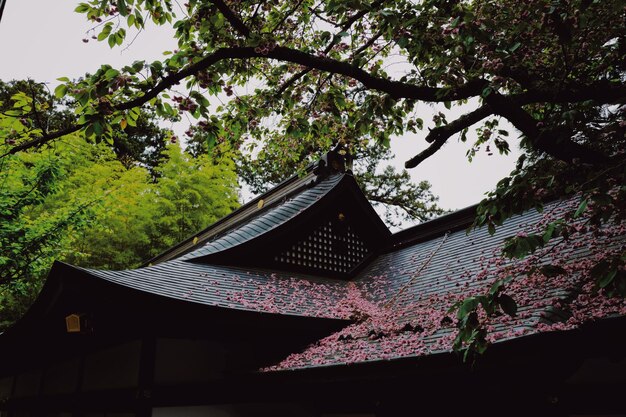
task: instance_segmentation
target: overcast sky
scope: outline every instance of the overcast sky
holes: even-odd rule
[[[90,27],[83,16],[72,12],[79,2],[63,0],[8,0],[0,27],[0,76],[2,80],[33,78],[37,81],[49,83],[51,90],[59,83],[55,79],[64,76],[71,78],[95,71],[100,64],[107,63],[115,67],[119,67],[137,60],[153,60],[162,58],[162,52],[176,47],[169,30],[152,26],[138,36],[131,46],[124,45],[112,50],[106,44],[91,40]],[[467,144],[459,143],[457,138],[451,138],[445,147],[418,167],[409,171],[415,181],[427,180],[432,183],[433,190],[440,198],[440,205],[448,209],[458,209],[478,202],[485,192],[493,188],[498,180],[510,172],[518,155],[516,134],[512,131],[511,146],[514,150],[509,156],[489,155],[481,151],[471,164],[466,159]],[[405,161],[427,146],[424,140],[425,132],[418,135],[409,135],[392,141],[392,149],[396,155],[395,165],[400,169]],[[427,124],[435,111],[430,105],[421,104],[418,108],[421,116]],[[455,108],[447,112],[449,121],[460,114],[460,110]],[[82,42],[84,38],[90,39],[89,43]]]

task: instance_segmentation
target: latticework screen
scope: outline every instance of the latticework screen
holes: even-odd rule
[[[275,256],[274,260],[277,262],[298,267],[298,269],[306,268],[334,273],[348,273],[362,261],[368,255],[370,251],[365,243],[350,226],[338,221],[328,221],[316,229],[306,238],[294,244],[290,248]]]

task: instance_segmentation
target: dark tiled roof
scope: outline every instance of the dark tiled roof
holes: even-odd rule
[[[300,213],[310,208],[330,191],[339,184],[346,174],[333,174],[319,183],[306,189],[280,204],[270,207],[240,226],[230,230],[199,248],[179,258],[185,260],[195,259],[228,249],[250,240],[270,231],[286,223]]]
[[[256,216],[216,237],[196,250],[178,258],[135,270],[107,271],[77,268],[88,274],[121,285],[156,295],[223,308],[248,310],[288,315],[297,315],[332,318],[342,318],[346,316],[337,303],[345,297],[347,282],[303,273],[278,272],[267,268],[237,266],[216,264],[206,257],[234,248],[268,234],[286,224],[300,214],[315,215],[316,202],[326,201],[325,197],[345,180],[348,189],[357,187],[353,179],[347,174],[340,173],[330,175],[322,180],[303,187],[289,198],[257,211]]]
[[[518,274],[523,262],[504,261],[499,255],[505,238],[521,233],[531,233],[543,215],[534,211],[509,219],[492,237],[483,229],[467,232],[459,229],[459,214],[450,214],[457,231],[444,233],[445,228],[438,227],[440,234],[425,240],[420,239],[434,227],[425,223],[409,233],[404,232],[393,240],[397,247],[375,259],[356,279],[357,287],[370,287],[365,293],[372,305],[363,307],[363,300],[353,300],[369,317],[319,341],[302,352],[294,354],[267,370],[295,369],[421,356],[450,350],[455,333],[455,316],[447,317],[449,307],[456,301],[470,295],[485,294],[497,277],[502,278],[504,273]],[[559,278],[515,279],[507,289],[519,302],[518,314],[514,318],[504,315],[494,320],[489,329],[491,340],[495,342],[557,328],[569,317],[568,306],[578,295],[580,288],[580,274],[574,271]],[[556,255],[548,250],[538,264],[559,263],[565,267],[584,260],[590,255],[590,248],[584,243],[588,236],[580,235],[577,239],[565,245]],[[606,311],[621,314],[626,311],[624,300],[614,300]],[[546,207],[546,212],[560,210],[558,202]],[[445,217],[437,222],[445,224]],[[408,244],[413,238],[416,243]]]
[[[266,270],[253,270],[234,267],[209,265],[174,260],[153,266],[135,270],[113,271],[106,271],[77,268],[93,276],[134,289],[161,296],[217,307],[291,315],[336,318],[332,311],[333,305],[344,296],[346,283],[327,278],[297,275],[297,278],[287,273],[276,273]],[[304,299],[310,295],[298,289],[305,288],[315,288],[318,296],[311,299]]]
[[[238,227],[267,209],[298,193],[315,182],[317,178],[312,165],[307,171],[305,175],[301,177],[296,175],[284,181],[267,192],[253,199],[230,214],[219,220],[205,229],[195,234],[187,239],[146,262],[144,266],[152,265],[180,257],[180,256],[200,247],[219,235],[223,235],[234,228]],[[263,201],[263,206],[260,210],[258,205],[261,200]]]
[[[333,174],[318,182],[313,174],[302,180],[291,180],[277,192],[270,192],[264,205],[248,204],[236,214],[202,232],[198,241],[187,241],[160,257],[156,265],[134,270],[118,271],[101,271],[77,268],[90,276],[155,295],[220,308],[309,317],[354,319],[355,323],[323,339],[299,353],[295,353],[271,369],[292,369],[421,356],[436,352],[449,351],[454,334],[453,319],[447,317],[449,305],[466,296],[484,293],[502,274],[521,275],[520,263],[504,262],[499,255],[504,238],[523,232],[530,233],[543,218],[542,214],[531,212],[509,219],[492,237],[484,230],[464,231],[473,218],[474,208],[462,210],[391,236],[348,174]],[[353,209],[360,213],[359,232],[370,232],[370,237],[378,246],[354,273],[358,275],[350,282],[299,273],[281,272],[249,262],[247,268],[244,257],[254,258],[262,245],[273,246],[278,235],[288,240],[309,229],[323,202],[335,205],[337,195],[347,202],[355,202]],[[495,341],[535,333],[545,327],[568,318],[568,305],[575,301],[581,286],[577,272],[568,271],[566,275],[557,279],[537,279],[515,280],[506,288],[519,299],[519,314],[514,318],[503,315],[490,324],[490,337]],[[585,243],[586,236],[582,233],[557,253],[546,252],[540,263],[559,262],[565,267],[589,256],[591,250]],[[605,309],[626,315],[626,303]],[[216,264],[217,257],[231,253],[228,265]],[[563,210],[560,202],[546,206],[546,212]]]
[[[206,264],[190,261],[231,248],[260,236],[284,224],[319,201],[343,179],[346,174],[334,174],[316,184],[312,184],[290,198],[258,212],[257,216],[207,243],[198,249],[178,258],[135,270],[105,271],[79,268],[90,275],[132,288],[154,294],[219,307],[267,312],[291,315],[304,315],[322,317],[338,317],[332,311],[333,304],[342,297],[346,283],[327,278],[309,276],[301,274],[277,273],[261,268],[245,268]],[[317,289],[318,298],[304,299],[304,286]]]

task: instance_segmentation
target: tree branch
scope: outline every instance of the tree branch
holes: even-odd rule
[[[322,57],[285,47],[278,47],[263,53],[258,48],[248,47],[231,47],[218,49],[201,60],[165,77],[151,89],[141,96],[113,106],[113,111],[122,111],[141,106],[184,79],[208,68],[220,61],[227,59],[263,58],[298,64],[309,68],[345,76],[359,81],[367,88],[385,93],[396,99],[404,98],[430,102],[438,102],[460,100],[480,95],[484,88],[488,85],[487,81],[480,79],[472,80],[457,88],[441,88],[416,85],[374,76],[357,66],[330,58]],[[485,100],[494,110],[494,114],[498,114],[508,119],[538,146],[543,146],[545,151],[560,159],[557,150],[549,148],[544,137],[536,126],[536,121],[519,106],[533,102],[550,101],[580,101],[590,99],[596,99],[602,102],[612,102],[623,100],[625,87],[623,85],[603,83],[600,92],[598,84],[571,91],[534,91],[507,98],[495,93],[490,94]],[[13,147],[1,157],[34,147],[81,129],[82,125],[73,125],[61,131],[51,133]],[[569,140],[560,139],[559,145],[570,143],[572,148],[580,147],[570,159],[577,157],[584,161],[597,160],[588,149]]]
[[[285,14],[281,19],[274,27],[271,31],[272,34],[276,32],[284,23],[301,5],[304,1],[305,0],[299,0],[297,4],[286,13]]]
[[[563,91],[537,90],[511,96],[507,98],[500,96],[499,103],[505,98],[509,103],[508,107],[519,106],[536,102],[551,102],[555,103],[578,102],[588,100],[593,100],[602,103],[619,103],[624,102],[626,95],[626,86],[619,83],[601,81],[592,85],[568,89]],[[536,122],[529,114],[527,118],[516,111],[518,121],[517,128],[530,138],[535,137],[536,141],[532,142],[537,148],[559,159],[570,161],[575,158],[594,163],[606,160],[604,156],[572,141],[568,130],[561,128],[549,131],[541,131],[536,128]],[[503,112],[513,116],[510,110],[493,111],[487,104],[472,112],[467,114],[448,124],[431,130],[425,139],[432,145],[404,163],[406,168],[414,168],[439,150],[451,136],[476,123],[492,114],[499,114],[512,122]],[[535,129],[528,127],[531,123],[530,118]],[[519,126],[526,126],[522,130]]]
[[[275,96],[280,97],[284,91],[312,70],[308,68],[295,74],[283,83],[277,90]],[[358,20],[367,14],[368,10],[361,10],[342,23],[334,26],[339,27],[341,31],[346,31]],[[331,51],[333,47],[337,44],[338,40],[336,37],[333,37],[322,53],[324,55]],[[383,0],[375,1],[371,6],[373,8],[378,8],[383,2]],[[323,20],[321,17],[314,13],[319,18]]]
[[[329,58],[312,55],[301,51],[283,47],[277,47],[266,55],[269,58],[295,63],[314,69],[330,72],[352,78],[360,82],[370,89],[377,90],[388,94],[396,99],[406,98],[432,102],[454,101],[469,98],[480,94],[488,83],[481,79],[472,80],[462,86],[455,89],[421,86],[391,80],[374,76],[359,67],[346,62],[336,60]]]
[[[250,30],[234,11],[229,7],[225,4],[223,0],[211,0],[212,2],[224,16],[235,30],[240,33],[243,37],[248,38],[250,35]]]
[[[432,144],[429,147],[412,158],[405,162],[405,169],[414,168],[439,150],[451,136],[467,128],[494,113],[489,105],[483,105],[477,109],[460,117],[449,124],[432,129],[426,137],[426,141]]]
[[[374,44],[382,35],[383,33],[383,29],[380,29],[365,43],[352,53],[352,57],[354,57],[358,55]]]
[[[626,84],[619,82],[613,82],[606,80],[602,80],[586,86],[569,86],[559,89],[541,88],[529,89],[527,92],[510,96],[511,100],[521,105],[537,102],[564,103],[578,102],[590,100],[605,104],[621,104],[626,103]]]
[[[0,22],[1,22],[3,14],[4,8],[5,8],[6,0],[0,0]]]
[[[492,108],[494,113],[506,118],[519,130],[526,136],[533,147],[538,151],[542,151],[555,158],[567,162],[572,162],[575,158],[585,163],[596,164],[607,162],[608,158],[604,155],[587,147],[575,142],[571,138],[571,131],[565,127],[559,126],[552,129],[542,129],[538,126],[538,122],[517,103],[511,99],[503,96],[497,93],[491,93],[484,99]]]
[[[43,135],[37,138],[23,143],[15,146],[10,149],[6,152],[4,154],[0,155],[0,159],[12,154],[35,147],[42,145],[53,140],[61,137],[75,132],[81,129],[83,125],[74,125],[65,129],[45,135]]]
[[[346,76],[358,80],[368,88],[377,90],[388,94],[397,99],[408,98],[424,101],[441,101],[465,99],[479,94],[486,82],[482,80],[476,80],[454,90],[440,88],[417,86],[374,76],[358,67],[342,61],[317,56],[293,49],[284,47],[276,47],[266,53],[258,52],[258,48],[248,47],[220,48],[199,61],[165,77],[158,84],[141,96],[123,103],[113,106],[113,111],[122,111],[141,106],[157,96],[162,92],[177,84],[185,78],[204,70],[218,62],[225,59],[260,58],[272,59],[299,64],[310,68]],[[43,144],[54,139],[79,130],[83,126],[75,125],[61,131],[52,133],[24,143],[12,148],[0,157],[2,157]]]

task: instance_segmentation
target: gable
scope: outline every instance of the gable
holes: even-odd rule
[[[363,195],[351,174],[334,174],[279,205],[269,208],[247,223],[208,243],[204,246],[182,258],[187,262],[267,268],[274,270],[345,279],[353,277],[362,266],[385,246],[391,234]]]
[[[286,249],[274,256],[274,261],[279,265],[309,269],[313,272],[326,273],[348,274],[357,268],[373,251],[370,246],[360,235],[357,227],[345,218],[345,214],[341,213],[337,218],[325,219],[305,237],[296,242]]]

